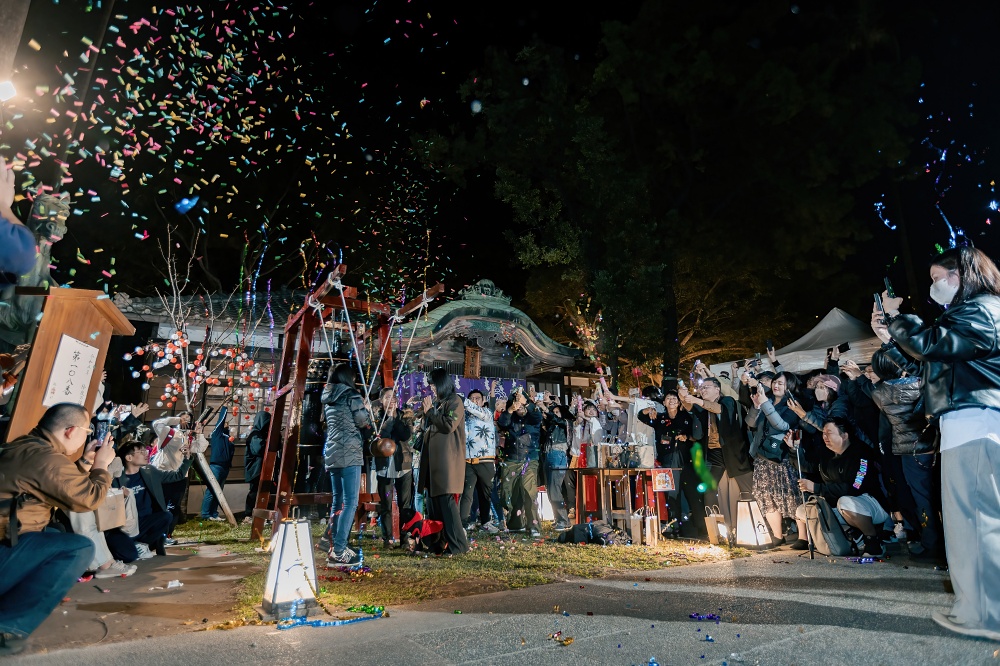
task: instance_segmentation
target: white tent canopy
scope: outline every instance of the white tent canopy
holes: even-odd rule
[[[851,350],[841,355],[841,359],[854,361],[860,365],[869,363],[873,353],[880,348],[881,342],[872,332],[870,325],[864,323],[839,308],[833,308],[813,329],[791,344],[775,351],[776,357],[785,370],[800,374],[824,367],[827,349],[847,342],[851,345]],[[732,361],[710,366],[713,373],[717,374],[724,370],[729,371]],[[766,355],[762,354],[762,358],[766,359]],[[766,362],[765,368],[770,369]]]

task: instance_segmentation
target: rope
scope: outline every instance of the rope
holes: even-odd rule
[[[352,344],[352,348],[359,372],[364,391],[363,400],[364,405],[369,414],[373,427],[376,420],[370,402],[370,385],[366,382],[365,373],[362,365],[357,342],[347,305],[343,286],[340,280],[338,279],[330,283],[340,291],[343,309],[350,337]],[[331,362],[333,359],[332,349],[327,337],[327,344],[330,352]],[[322,307],[321,303],[318,307]]]
[[[416,325],[419,319],[421,311],[427,306],[428,302],[425,298],[418,308],[417,313],[408,343],[406,349],[400,359],[399,366],[400,373],[405,366],[405,362],[410,350],[417,326]],[[387,416],[384,412],[379,428],[379,432],[381,433],[382,426],[384,426]],[[395,384],[396,376],[393,379],[393,384]]]
[[[320,321],[320,327],[323,333],[331,363],[331,366],[334,361],[333,351],[329,336],[326,330],[325,322],[323,316],[323,304],[315,300],[313,296],[310,294],[308,305],[314,309]]]
[[[397,323],[403,320],[397,315],[395,315],[390,318],[390,326],[386,336],[385,342],[382,347],[378,360],[372,368],[371,378],[369,382],[369,386],[374,386],[374,382],[383,359],[387,348],[391,343],[391,336],[393,328]]]

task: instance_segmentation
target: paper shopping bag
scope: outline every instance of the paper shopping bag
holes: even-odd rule
[[[716,545],[720,545],[720,526],[725,526],[725,520],[717,504],[710,507],[706,507],[706,516],[705,520],[709,538],[711,544]]]
[[[109,489],[104,501],[95,511],[95,517],[98,530],[103,532],[112,529],[123,527],[126,521],[125,508],[125,502],[123,492],[119,487]]]

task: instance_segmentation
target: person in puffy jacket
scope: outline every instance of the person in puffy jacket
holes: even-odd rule
[[[905,353],[921,363],[922,390],[925,414],[940,423],[942,513],[948,561],[956,600],[950,612],[933,612],[932,619],[943,627],[960,634],[1000,640],[1000,485],[996,482],[1000,474],[1000,271],[985,253],[965,245],[948,250],[933,258],[929,272],[932,283],[929,296],[947,309],[934,323],[926,323],[914,315],[897,316],[904,299],[883,297],[886,319],[881,325]],[[883,313],[875,311],[872,318],[879,318]]]
[[[922,382],[920,378],[908,374],[917,368],[906,365],[907,359],[896,349],[893,354],[887,349],[876,352],[872,358],[872,369],[876,380],[871,389],[871,397],[883,413],[891,428],[891,448],[894,455],[899,457],[905,482],[913,499],[916,522],[913,527],[919,531],[921,551],[911,546],[910,558],[941,564],[946,562],[940,517],[940,478],[934,441],[922,437],[927,427],[927,422],[920,408]]]
[[[327,428],[323,454],[326,469],[330,475],[332,486],[332,503],[328,529],[332,544],[328,560],[328,566],[356,566],[361,564],[361,555],[346,546],[358,504],[362,471],[364,442],[374,427],[361,395],[355,387],[355,372],[349,364],[341,363],[331,368],[321,399],[323,405]]]
[[[266,443],[270,427],[271,415],[268,411],[261,411],[255,415],[252,427],[246,438],[245,467],[245,480],[250,485],[245,504],[245,523],[252,521],[252,513],[255,506],[258,492]]]

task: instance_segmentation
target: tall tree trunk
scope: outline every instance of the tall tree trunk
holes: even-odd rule
[[[676,280],[674,270],[675,263],[673,254],[667,241],[663,250],[664,265],[661,274],[661,291],[659,302],[661,312],[663,329],[662,352],[663,374],[663,388],[675,388],[679,370],[680,357],[677,306],[675,288]]]

